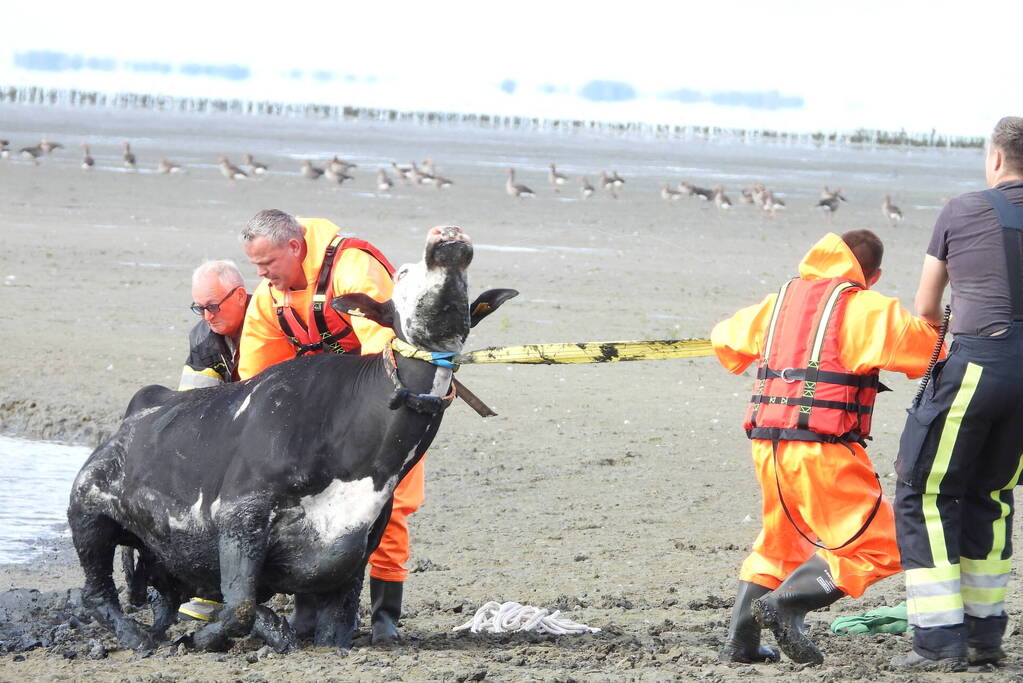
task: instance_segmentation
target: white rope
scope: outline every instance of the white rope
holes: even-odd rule
[[[495,633],[522,631],[533,631],[558,635],[589,633],[599,633],[600,629],[575,622],[561,615],[561,611],[555,610],[552,614],[548,610],[513,602],[499,603],[491,600],[478,609],[473,618],[460,626],[453,628],[455,632],[467,630],[474,634],[482,632]]]

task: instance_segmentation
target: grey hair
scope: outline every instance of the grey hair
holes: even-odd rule
[[[192,286],[194,287],[200,280],[208,275],[216,275],[222,285],[228,289],[234,289],[238,287],[244,287],[244,279],[238,267],[233,261],[227,260],[214,260],[204,262],[193,271],[192,278]]]
[[[1007,116],[998,121],[991,136],[991,144],[999,149],[1004,153],[1007,165],[1017,171],[1023,171],[1023,117]]]
[[[275,209],[266,209],[260,211],[252,218],[241,232],[239,238],[243,243],[248,242],[259,236],[264,236],[272,245],[281,246],[285,244],[291,239],[303,240],[304,234],[301,226],[294,217],[282,211]]]

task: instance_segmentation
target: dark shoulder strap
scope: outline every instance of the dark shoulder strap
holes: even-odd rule
[[[1004,248],[1006,256],[1007,274],[1012,310],[1012,319],[1017,320],[1023,320],[1023,208],[1013,205],[1001,191],[996,189],[990,189],[983,192],[995,209],[1002,227]]]

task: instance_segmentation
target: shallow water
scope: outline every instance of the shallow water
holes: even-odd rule
[[[40,541],[68,533],[66,513],[71,485],[82,464],[91,452],[90,448],[27,440],[0,436],[0,462],[4,463],[0,475],[0,550],[0,564],[23,563],[32,559],[39,551]]]

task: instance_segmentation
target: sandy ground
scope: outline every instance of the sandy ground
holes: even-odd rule
[[[426,230],[435,224],[459,223],[477,242],[471,288],[516,287],[523,294],[474,331],[467,347],[534,342],[706,336],[715,321],[777,288],[809,246],[828,229],[874,228],[888,249],[881,290],[910,300],[939,200],[981,183],[981,153],[811,149],[589,137],[288,119],[164,116],[146,112],[85,112],[8,106],[0,133],[19,148],[46,136],[68,145],[36,166],[13,158],[0,162],[0,316],[4,352],[0,357],[0,431],[92,445],[113,428],[134,390],[149,383],[175,384],[186,352],[190,269],[207,257],[243,258],[235,234],[256,210],[273,206],[301,215],[327,217],[381,247],[396,262],[418,260]],[[885,663],[909,644],[898,636],[836,637],[823,628],[832,618],[903,599],[899,576],[876,585],[861,601],[845,600],[810,618],[827,659],[823,667],[718,664],[715,655],[725,633],[739,564],[758,530],[759,498],[740,422],[751,379],[726,374],[712,358],[594,366],[473,366],[459,377],[501,414],[485,422],[460,404],[450,410],[428,459],[428,501],[413,519],[413,555],[400,648],[368,648],[363,638],[347,657],[316,647],[285,657],[258,656],[259,643],[244,640],[228,655],[192,653],[166,647],[147,657],[116,649],[110,636],[85,623],[68,630],[69,611],[51,610],[50,647],[0,656],[0,679],[223,680],[635,680],[773,678],[821,680],[896,678]],[[528,636],[476,637],[450,632],[492,598],[565,609],[572,618],[603,629],[600,634],[558,639]],[[82,585],[81,573],[65,541],[31,565],[0,567],[0,590],[25,588],[54,591],[43,603]],[[914,384],[889,375],[883,380],[897,390],[878,405],[872,455],[889,492],[898,435]],[[375,167],[430,156],[456,184],[448,190],[398,186],[386,196],[373,196]],[[709,186],[722,181],[738,206],[726,214],[692,200],[667,203],[658,196],[659,181],[685,179]],[[336,152],[360,163],[355,184],[339,189],[297,175],[301,157],[325,158]],[[616,167],[628,181],[622,198],[579,201],[575,176]],[[774,220],[738,202],[738,187],[760,180],[784,194],[789,208]],[[245,151],[270,164],[274,174],[254,182],[228,183],[214,167],[221,153],[239,161]],[[184,176],[122,172],[117,143],[131,139],[143,167],[152,170],[162,155],[187,165]],[[849,200],[830,224],[812,207],[820,185],[842,186]],[[503,193],[504,169],[511,164],[539,196],[518,202]],[[1023,647],[1008,638],[1009,665],[996,673],[975,671],[975,677],[1023,678]],[[890,228],[880,214],[881,193],[892,192],[908,220]],[[555,195],[543,173],[551,160],[573,176],[570,187]],[[75,145],[90,141],[99,169],[80,171]]]

